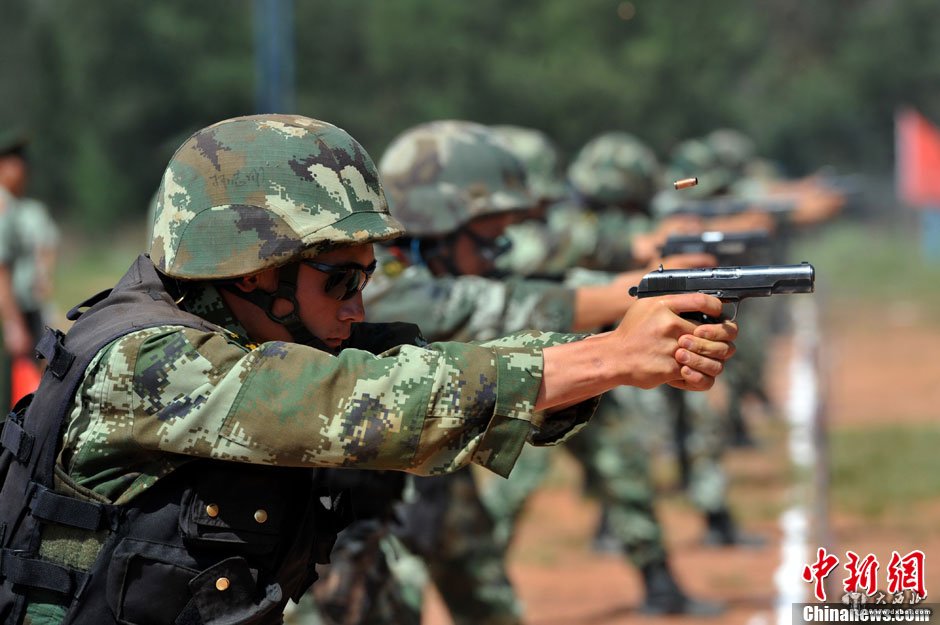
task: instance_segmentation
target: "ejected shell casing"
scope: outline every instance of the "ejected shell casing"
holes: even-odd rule
[[[698,181],[697,177],[687,178],[678,180],[673,183],[676,190],[686,189],[697,185]]]

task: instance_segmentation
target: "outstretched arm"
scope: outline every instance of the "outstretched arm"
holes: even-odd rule
[[[541,410],[567,405],[607,391],[616,386],[627,385],[650,388],[664,383],[688,390],[708,390],[723,367],[723,362],[734,353],[733,341],[737,334],[737,325],[729,323],[696,326],[693,322],[680,318],[679,313],[697,311],[721,315],[721,302],[717,298],[696,293],[639,300],[632,305],[616,330],[573,343],[548,347],[543,350],[545,372],[536,407]]]

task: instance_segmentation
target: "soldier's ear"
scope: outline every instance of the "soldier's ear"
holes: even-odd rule
[[[265,291],[271,291],[275,289],[277,285],[277,269],[267,269],[263,271],[239,277],[234,283],[237,288],[244,292],[251,292],[259,288]]]

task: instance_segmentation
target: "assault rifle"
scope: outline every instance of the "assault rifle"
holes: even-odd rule
[[[780,265],[725,267],[670,270],[659,269],[644,276],[639,285],[630,288],[629,294],[638,298],[697,292],[713,295],[732,308],[730,316],[723,312],[721,319],[734,319],[739,305],[744,299],[752,297],[765,297],[777,294],[813,293],[815,284],[815,268],[810,264],[805,262],[797,265]],[[697,312],[682,314],[683,317],[702,323],[714,323],[720,321]]]
[[[703,253],[716,256],[720,265],[729,266],[750,264],[764,252],[770,250],[771,240],[769,233],[765,230],[751,230],[753,231],[731,232],[709,231],[693,235],[673,235],[668,237],[660,250],[660,256],[665,257],[678,254]]]

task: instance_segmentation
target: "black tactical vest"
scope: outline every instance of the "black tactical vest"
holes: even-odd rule
[[[326,562],[337,531],[346,524],[343,499],[326,486],[319,471],[196,459],[171,473],[124,507],[111,505],[72,483],[55,466],[64,419],[87,367],[94,355],[115,339],[146,327],[177,325],[218,332],[220,328],[177,308],[148,257],[141,256],[113,290],[105,292],[69,312],[69,319],[76,321],[67,335],[49,329],[37,349],[48,363],[36,395],[21,402],[5,421],[0,438],[0,623],[15,625],[21,622],[26,599],[69,606],[65,623],[80,625],[116,623],[138,625],[281,624],[283,608],[289,598],[298,599],[315,580],[314,562]],[[60,565],[40,555],[41,533],[71,536],[74,545],[103,541],[89,571]]]

